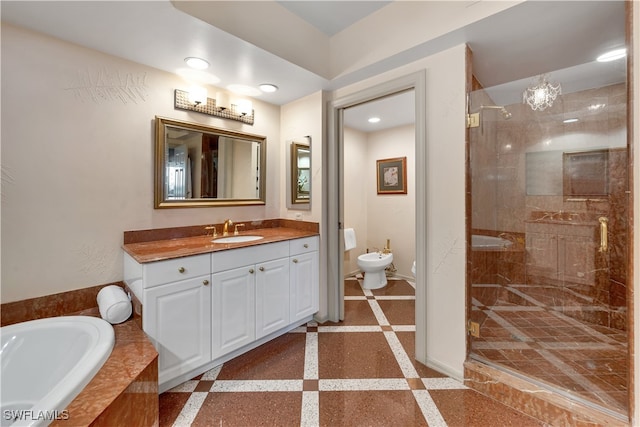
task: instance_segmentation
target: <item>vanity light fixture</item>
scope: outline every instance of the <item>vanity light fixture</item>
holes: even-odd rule
[[[174,93],[174,108],[182,110],[198,112],[204,114],[216,117],[238,121],[246,124],[253,125],[255,115],[250,101],[245,101],[241,110],[239,105],[231,104],[229,108],[223,106],[218,107],[215,99],[206,97],[201,102],[197,104],[189,100],[191,97],[190,92],[176,89]]]
[[[561,84],[553,85],[548,81],[545,74],[542,75],[538,76],[537,83],[526,88],[523,93],[523,103],[527,104],[535,111],[542,111],[552,106],[558,95],[561,94]]]
[[[188,57],[186,58],[185,59],[185,63],[191,68],[199,70],[203,70],[208,68],[210,64],[205,60],[201,58],[195,57]]]
[[[271,93],[275,92],[279,89],[276,85],[268,83],[264,83],[259,85],[260,90],[266,93]]]
[[[608,62],[623,58],[626,56],[626,48],[619,48],[621,49],[616,49],[605,53],[599,56],[595,59],[599,62]]]
[[[369,123],[377,123],[381,121],[382,120],[378,117],[370,117],[368,120]]]

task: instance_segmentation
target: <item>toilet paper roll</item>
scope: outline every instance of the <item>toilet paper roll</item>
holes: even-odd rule
[[[117,324],[125,321],[132,315],[132,305],[128,296],[121,287],[114,285],[104,287],[100,290],[97,296],[97,301],[101,317],[105,320],[112,324]]]
[[[348,251],[355,248],[357,246],[355,232],[353,228],[345,228],[344,231],[345,251]]]

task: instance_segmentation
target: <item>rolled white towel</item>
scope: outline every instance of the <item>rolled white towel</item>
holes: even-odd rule
[[[97,301],[101,317],[105,320],[112,324],[117,324],[125,321],[132,315],[132,305],[128,296],[122,288],[116,285],[111,285],[105,287],[100,290],[97,296]]]

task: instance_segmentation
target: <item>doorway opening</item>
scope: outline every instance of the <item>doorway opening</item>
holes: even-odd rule
[[[416,360],[426,363],[426,331],[424,266],[426,257],[425,216],[426,182],[425,178],[426,160],[425,133],[425,72],[420,72],[393,80],[336,100],[330,103],[328,122],[329,135],[326,155],[327,161],[327,209],[325,213],[328,226],[327,240],[329,273],[328,278],[328,316],[330,321],[338,321],[344,318],[344,297],[345,259],[344,255],[345,201],[345,113],[347,109],[373,101],[410,91],[414,93],[414,115],[415,119],[414,132],[415,161],[406,165],[415,171],[415,248],[414,255],[416,272],[415,276],[416,298],[415,306],[416,332]],[[404,261],[413,267],[413,259]]]

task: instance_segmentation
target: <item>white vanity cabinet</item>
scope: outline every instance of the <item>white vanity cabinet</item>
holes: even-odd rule
[[[137,263],[125,253],[125,278],[138,278],[142,280],[142,295],[137,295],[143,305],[143,328],[159,353],[158,366],[160,385],[211,361],[211,278],[210,255],[206,254],[142,264]]]
[[[318,237],[314,236],[223,250],[161,261],[138,263],[126,252],[124,256],[125,281],[143,304],[143,328],[159,352],[159,390],[162,392],[283,334],[310,320],[318,310],[319,278]]]
[[[293,322],[300,320],[317,312],[319,308],[319,276],[318,237],[308,237],[290,241],[290,260],[289,281],[290,289],[289,293],[290,297],[290,321]]]
[[[273,332],[285,327],[289,324],[289,265],[288,260],[289,250],[288,241],[217,252],[212,254],[212,309],[213,317],[212,340],[212,350],[214,359],[225,355]],[[254,261],[248,265],[246,261]]]

